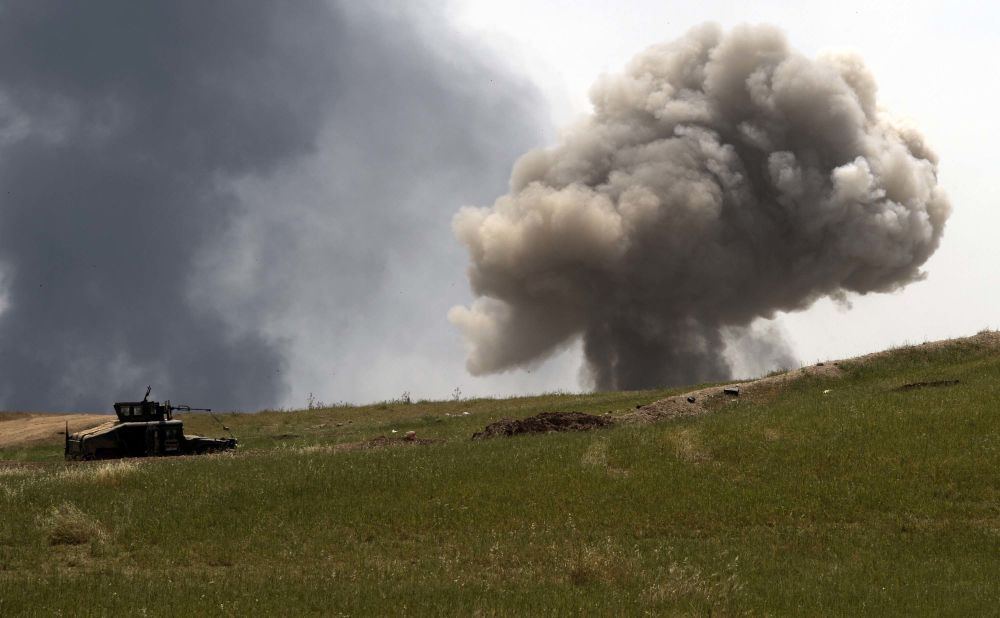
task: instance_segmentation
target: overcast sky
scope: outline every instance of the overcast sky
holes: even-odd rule
[[[810,57],[829,48],[858,51],[878,80],[880,104],[918,126],[940,157],[940,179],[954,206],[939,251],[924,265],[929,277],[896,293],[850,298],[851,309],[828,302],[774,320],[801,362],[848,356],[897,344],[964,335],[1000,325],[1000,258],[992,147],[999,132],[992,65],[997,51],[998,11],[973,5],[836,3],[454,0],[417,3],[302,2],[293,10],[270,11],[255,3],[221,3],[208,14],[199,2],[167,3],[154,12],[127,2],[72,4],[26,1],[0,7],[0,405],[0,409],[101,410],[154,384],[154,396],[230,410],[304,405],[310,393],[318,400],[364,402],[400,396],[448,398],[457,387],[467,397],[581,389],[579,344],[532,368],[473,379],[465,370],[466,344],[446,316],[450,307],[472,301],[466,274],[468,255],[452,234],[451,219],[462,205],[486,206],[506,190],[512,164],[525,150],[553,143],[560,128],[590,112],[588,90],[601,73],[614,73],[646,46],[676,38],[703,21],[773,23],[784,30],[792,46]]]

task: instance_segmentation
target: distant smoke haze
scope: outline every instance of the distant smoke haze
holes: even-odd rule
[[[875,80],[856,55],[829,55],[811,60],[789,48],[783,33],[770,26],[743,26],[726,33],[708,24],[671,43],[655,46],[634,57],[623,74],[605,76],[592,88],[593,115],[566,130],[556,145],[524,154],[514,167],[509,191],[488,208],[464,207],[453,220],[454,232],[472,257],[468,276],[478,301],[448,312],[469,343],[468,371],[479,376],[534,364],[582,337],[588,379],[599,389],[629,389],[724,379],[733,371],[725,353],[727,340],[742,340],[742,353],[764,357],[777,364],[788,361],[787,346],[773,333],[753,333],[754,320],[806,308],[819,298],[893,291],[923,277],[920,268],[937,247],[951,208],[937,181],[936,156],[917,130],[898,122],[877,105]]]

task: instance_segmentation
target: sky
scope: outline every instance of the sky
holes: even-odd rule
[[[1000,12],[986,5],[823,3],[480,1],[381,3],[303,2],[279,11],[263,4],[175,2],[151,8],[126,1],[84,5],[41,1],[4,3],[0,13],[0,409],[101,411],[151,385],[157,398],[229,410],[304,406],[309,398],[327,403],[515,394],[582,390],[580,345],[572,344],[544,362],[494,375],[473,378],[465,369],[466,343],[447,317],[450,307],[471,302],[467,251],[452,234],[452,219],[462,206],[487,206],[506,191],[513,161],[530,149],[552,144],[564,127],[592,111],[587,94],[600,74],[619,72],[632,56],[651,45],[677,38],[700,23],[771,23],[784,30],[792,46],[809,56],[835,48],[859,52],[878,81],[880,104],[919,127],[940,157],[940,179],[954,208],[939,249],[924,266],[928,278],[898,292],[851,297],[848,304],[822,300],[807,311],[781,315],[758,329],[780,331],[802,363],[998,328],[1000,254],[995,241],[1000,222],[990,166],[1000,118],[993,111],[998,86],[989,74]],[[736,374],[752,368],[735,358]]]

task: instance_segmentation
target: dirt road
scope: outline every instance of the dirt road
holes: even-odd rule
[[[49,414],[33,413],[22,415],[14,415],[10,418],[0,417],[0,448],[8,447],[20,444],[34,442],[62,442],[67,421],[71,433],[106,423],[112,423],[115,419],[114,415],[85,414]]]

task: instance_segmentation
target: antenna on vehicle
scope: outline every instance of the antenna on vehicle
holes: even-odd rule
[[[151,390],[151,385],[149,385],[148,384],[146,393],[143,400],[143,403],[146,403],[150,394]]]
[[[230,437],[235,437],[232,432],[230,428],[226,425],[211,412],[211,410],[208,410],[210,416],[220,425],[221,425],[222,429],[229,433]]]

